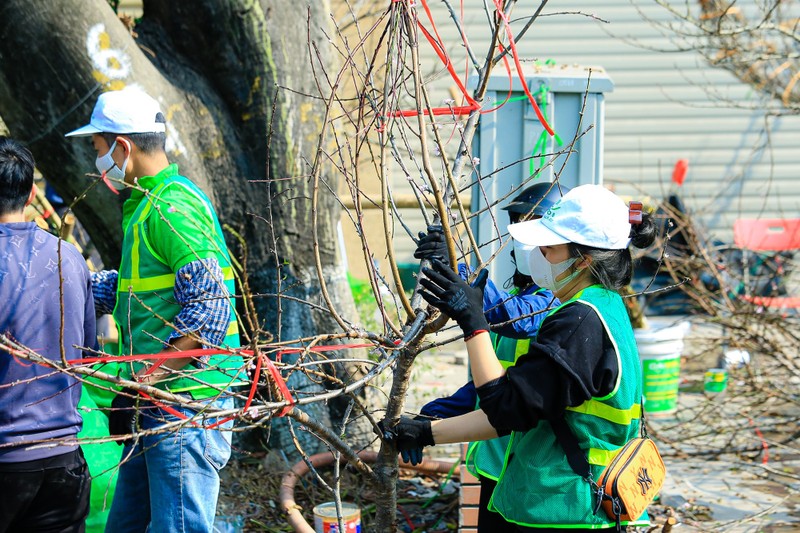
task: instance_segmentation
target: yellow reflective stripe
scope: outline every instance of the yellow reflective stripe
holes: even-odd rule
[[[517,340],[515,351],[515,361],[521,356],[527,354],[529,350],[530,340],[529,338],[527,339],[523,339]]]
[[[140,229],[138,225],[133,225],[133,239],[131,259],[131,277],[135,279],[139,278],[139,268],[140,258],[139,253],[140,237],[139,233]]]
[[[588,462],[593,465],[602,466],[608,466],[621,448],[613,450],[605,450],[597,448],[590,448],[588,451]]]
[[[128,287],[134,287],[135,291],[153,291],[174,288],[175,275],[170,273],[162,275],[143,278],[131,277],[133,278],[119,278],[118,292],[128,292]],[[233,275],[233,271],[232,267],[226,267],[222,269],[226,280],[232,279]],[[131,255],[137,260],[132,263],[138,268],[138,252]],[[136,240],[137,236],[136,229],[134,229],[134,239]]]
[[[236,335],[239,333],[238,326],[238,321],[234,320],[230,322],[230,323],[225,336]]]
[[[119,279],[119,292],[128,292],[128,287],[133,287],[135,292],[146,291],[153,291],[174,288],[175,276],[174,274],[167,274],[146,278]]]
[[[566,409],[570,411],[594,416],[621,425],[630,425],[632,420],[641,418],[641,404],[634,404],[631,408],[623,410],[615,408],[596,400],[591,399],[576,407],[567,407]]]

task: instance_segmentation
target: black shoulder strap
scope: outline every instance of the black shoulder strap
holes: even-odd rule
[[[568,425],[564,417],[553,420],[549,420],[557,441],[565,453],[569,464],[571,468],[577,475],[583,479],[591,478],[591,469],[587,458],[584,452],[580,449],[577,437]]]

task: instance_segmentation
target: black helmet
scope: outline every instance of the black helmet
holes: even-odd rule
[[[565,194],[571,189],[565,186],[548,182],[542,182],[530,186],[524,189],[506,206],[501,209],[523,215],[530,214],[538,216],[543,216],[549,208],[553,205]]]

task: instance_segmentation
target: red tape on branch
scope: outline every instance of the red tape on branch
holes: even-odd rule
[[[494,0],[495,7],[498,14],[503,20],[505,27],[507,36],[509,40],[509,47],[524,91],[532,105],[535,113],[538,119],[544,128],[552,137],[555,133],[543,115],[539,107],[531,93],[527,85],[517,51],[508,17],[503,10],[501,0]]]
[[[136,354],[124,356],[106,356],[67,360],[70,365],[117,362],[155,360],[152,366],[146,370],[145,375],[149,375],[165,363],[168,359],[216,355],[222,353],[239,353],[243,355],[253,355],[253,350],[240,350],[236,351],[215,349],[194,349],[185,351],[163,352],[155,354]],[[247,400],[236,416],[232,415],[205,427],[209,429],[215,428],[233,419],[249,410],[257,388],[262,365],[266,361],[267,368],[283,398],[289,403],[274,416],[279,417],[285,416],[296,403],[278,369],[267,355],[260,351],[255,358],[256,365]],[[340,345],[326,345],[303,348],[299,347],[283,348],[276,353],[276,358],[280,361],[283,354],[304,352],[309,351],[317,353],[347,349],[372,348],[374,344],[342,344]],[[139,395],[165,411],[183,420],[191,420],[186,415],[139,390]],[[200,427],[195,421],[189,421],[193,426]],[[269,345],[265,348],[280,348],[277,346]]]
[[[426,116],[431,114],[435,116],[446,115],[458,116],[467,115],[480,109],[480,104],[473,99],[456,73],[444,47],[443,42],[439,34],[426,0],[420,0],[436,36],[435,39],[417,18],[417,25],[432,47],[439,58],[445,66],[468,104],[464,106],[444,107],[432,108],[429,113],[427,109],[420,112]],[[540,123],[550,136],[554,136],[555,132],[546,119],[529,89],[522,68],[508,17],[503,10],[501,0],[494,0],[496,11],[503,21],[509,42],[509,48],[517,70],[524,92],[528,98]],[[387,115],[395,117],[410,117],[419,115],[419,110],[396,110]],[[504,55],[504,63],[511,80],[510,68]],[[498,110],[505,102],[499,106],[481,114]]]
[[[474,100],[465,87],[462,81],[457,74],[443,45],[431,13],[428,7],[426,0],[422,0],[422,5],[425,10],[434,32],[437,35],[435,39],[417,18],[417,25],[431,46],[450,74],[452,79],[459,89],[468,105],[462,106],[444,107],[432,108],[430,113],[427,109],[422,111],[423,115],[427,116],[432,113],[434,116],[445,115],[467,115],[479,109],[480,105]],[[390,116],[397,117],[410,117],[419,115],[418,110],[400,110],[389,113]]]

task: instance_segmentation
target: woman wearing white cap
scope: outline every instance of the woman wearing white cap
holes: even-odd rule
[[[641,373],[633,331],[618,290],[630,283],[632,272],[630,245],[642,248],[653,244],[656,230],[648,215],[642,213],[641,204],[626,205],[618,196],[599,185],[585,185],[572,189],[541,218],[508,226],[513,239],[526,247],[533,282],[552,291],[563,303],[546,317],[527,354],[519,358],[515,366],[505,371],[493,353],[481,304],[485,271],[471,287],[445,265],[437,261],[425,273],[423,298],[457,322],[463,330],[481,409],[462,416],[433,422],[403,418],[393,426],[384,420],[384,438],[393,439],[399,449],[492,438],[511,433],[503,471],[488,507],[508,521],[508,531],[616,530],[617,523],[599,509],[591,484],[573,469],[563,446],[565,432],[574,434],[595,480],[619,448],[638,435],[641,415]],[[647,515],[629,525],[646,525]]]

